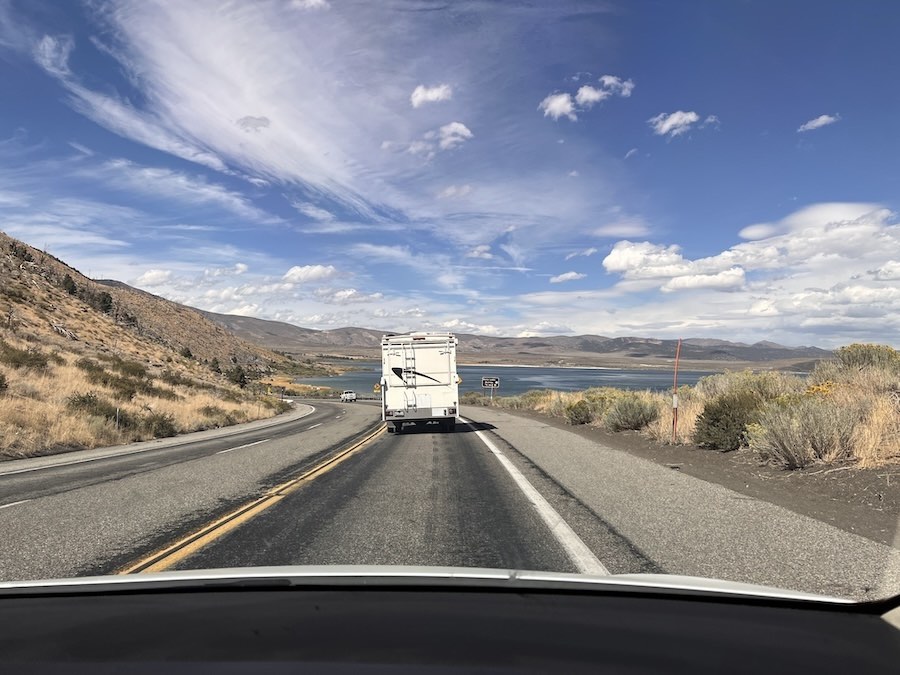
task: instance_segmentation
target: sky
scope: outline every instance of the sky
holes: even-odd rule
[[[574,335],[701,337],[829,347],[865,340],[900,346],[900,130],[900,52],[894,44],[900,5],[890,0],[703,1],[443,2],[408,0],[329,0],[0,2],[0,230],[51,253],[93,278],[111,278],[204,310],[284,321],[315,329],[355,326],[389,330],[445,330],[501,336]]]

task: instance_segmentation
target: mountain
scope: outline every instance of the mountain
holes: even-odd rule
[[[55,257],[0,233],[0,459],[142,440],[269,416],[280,410],[279,401],[259,398],[262,389],[247,379],[276,369],[292,371],[311,368],[235,335],[191,309],[114,281],[95,282]]]
[[[460,362],[491,362],[560,365],[658,365],[670,363],[674,358],[678,341],[636,337],[610,337],[595,335],[508,338],[458,333]],[[238,335],[268,348],[296,354],[323,354],[372,358],[377,356],[381,338],[386,331],[358,328],[314,330],[282,322],[219,314],[202,311],[203,315]],[[751,345],[723,340],[691,337],[682,342],[681,358],[690,363],[715,369],[761,364],[789,367],[794,362],[807,362],[829,357],[829,351],[813,347],[792,348],[765,341]]]

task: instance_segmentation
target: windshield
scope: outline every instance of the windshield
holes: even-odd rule
[[[898,6],[891,2],[758,2],[321,0],[40,2],[0,0],[0,570],[0,581],[274,565],[393,565],[535,570],[599,575],[652,573],[719,579],[859,600],[900,594],[900,228],[897,223]]]

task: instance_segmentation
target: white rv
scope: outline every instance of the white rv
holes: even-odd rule
[[[385,335],[382,339],[382,377],[381,381],[382,413],[388,432],[401,432],[404,422],[437,422],[443,431],[454,430],[458,407],[458,377],[456,359],[457,338],[451,333],[414,332],[400,335]]]

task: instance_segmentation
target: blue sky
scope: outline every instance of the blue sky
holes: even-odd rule
[[[900,228],[897,224],[900,54],[893,44],[900,6],[892,2],[460,2],[285,0],[242,3],[128,1],[72,3],[0,2],[0,229],[56,255],[95,278],[116,278],[174,300],[209,310],[282,320],[313,328],[447,329],[496,335],[596,334],[718,338],[830,346],[861,340],[897,343],[900,332]]]

